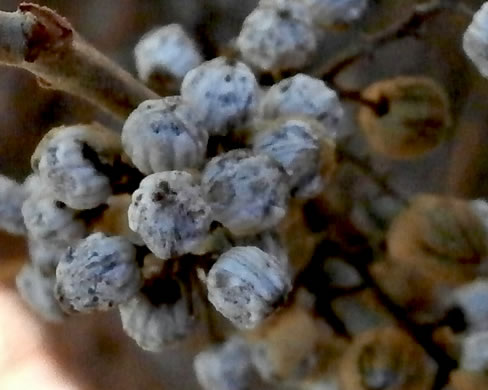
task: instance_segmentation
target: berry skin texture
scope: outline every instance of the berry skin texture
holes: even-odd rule
[[[121,136],[124,149],[136,167],[142,172],[147,175],[157,172],[190,168],[198,168],[203,164],[207,147],[208,135],[207,131],[197,125],[197,120],[194,115],[193,108],[178,95],[155,100],[148,100],[142,103],[129,116],[124,125]]]
[[[4,230],[12,234],[18,235],[22,235],[26,233],[26,229],[22,215],[21,210],[22,205],[27,195],[27,192],[22,185],[7,177],[0,174],[0,229]]]
[[[466,54],[485,78],[488,78],[488,55],[487,57],[488,49],[488,2],[485,2],[481,7],[474,15],[471,23],[464,34],[463,39],[463,48]]]
[[[139,78],[145,82],[155,75],[162,77],[167,76],[182,80],[186,73],[200,64],[203,60],[195,44],[179,24],[174,23],[151,30],[141,38],[134,50],[136,68]]]
[[[233,337],[221,345],[200,352],[194,359],[194,370],[199,383],[204,390],[243,390],[250,389],[253,382],[256,376],[256,373],[251,363],[249,347],[245,341],[238,337]]]
[[[34,171],[39,174],[41,180],[51,191],[56,198],[75,210],[95,208],[104,202],[111,194],[110,180],[105,173],[98,170],[103,166],[103,170],[107,169],[121,152],[120,137],[116,133],[97,124],[85,125],[63,126],[51,130],[46,134],[37,147],[32,157],[31,162]]]
[[[101,233],[94,233],[78,243],[76,246],[68,248],[58,265],[56,271],[56,284],[55,291],[56,297],[65,311],[69,313],[101,311],[108,310],[119,304],[127,301],[137,293],[141,285],[141,276],[135,259],[136,253],[135,247],[128,241],[121,237],[109,237]]]
[[[235,247],[221,255],[209,271],[207,279],[208,299],[222,315],[228,319],[237,327],[243,329],[254,328],[273,312],[276,307],[283,301],[291,286],[290,276],[288,272],[288,264],[283,262],[255,247]]]
[[[30,264],[25,264],[16,278],[16,285],[19,293],[23,300],[27,303],[29,307],[45,320],[49,322],[61,322],[65,316],[54,295],[54,290],[55,280],[54,276],[45,274],[38,268]]]
[[[294,115],[302,115],[310,117],[323,124],[325,128],[324,136],[336,138],[339,124],[344,114],[344,110],[335,91],[326,86],[323,81],[304,74],[297,74],[295,76],[285,79],[274,85],[265,93],[261,101],[260,108],[260,115],[265,119],[276,119],[283,116]]]
[[[254,139],[253,145],[253,149],[256,153],[267,154],[276,161],[283,167],[290,178],[290,182],[291,192],[294,196],[302,198],[310,198],[319,194],[323,189],[324,183],[320,175],[321,167],[321,139],[316,129],[319,125],[314,128],[311,123],[303,120],[288,119],[271,124],[268,129],[257,134]]]
[[[372,149],[385,156],[394,159],[408,159],[424,155],[439,145],[444,138],[447,130],[451,123],[451,117],[448,97],[444,89],[432,79],[424,77],[412,77],[408,76],[385,80],[374,83],[363,91],[363,98],[377,104],[376,112],[371,107],[363,105],[359,111],[358,118],[360,127]]]
[[[253,116],[257,109],[260,90],[254,74],[244,63],[223,57],[219,57],[204,63],[188,72],[182,82],[181,93],[182,98],[189,102],[198,113],[200,122],[204,124],[210,135],[225,135],[231,130],[246,124]]]
[[[246,149],[237,149],[213,158],[204,169],[202,176],[202,186],[205,198],[212,209],[214,219],[224,225],[235,235],[255,234],[275,226],[286,214],[289,189],[288,176],[280,165],[268,156],[263,154],[257,155]]]
[[[300,69],[308,63],[310,58],[315,52],[317,44],[311,18],[306,6],[298,2],[282,1],[263,1],[246,18],[236,42],[244,60],[262,71],[278,72],[288,70]]]
[[[150,250],[158,257],[164,260],[190,253],[198,254],[200,247],[207,238],[212,219],[210,207],[203,199],[201,188],[192,175],[186,172],[174,171],[154,173],[147,177],[140,183],[140,187],[132,194],[132,202],[128,210],[129,226],[133,231],[137,232]]]

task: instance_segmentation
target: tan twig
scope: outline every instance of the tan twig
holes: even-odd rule
[[[141,101],[159,97],[157,95],[86,42],[79,36],[67,20],[48,8],[34,4],[22,3],[16,12],[0,12],[0,63],[25,69],[37,76],[42,86],[64,91],[88,100],[119,118],[124,119]]]

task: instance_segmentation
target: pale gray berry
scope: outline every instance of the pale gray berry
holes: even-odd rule
[[[58,245],[69,245],[84,237],[86,233],[86,227],[83,221],[76,218],[76,214],[74,210],[69,208],[66,204],[53,198],[52,194],[42,191],[31,194],[23,204],[22,209],[23,218],[30,237],[37,240],[45,240]]]
[[[270,255],[276,258],[280,263],[284,264],[288,264],[288,255],[284,243],[279,235],[276,231],[270,230],[253,235],[242,237],[235,237],[234,240],[235,246],[251,246],[256,247]]]
[[[54,322],[60,322],[65,316],[54,295],[54,291],[55,279],[54,275],[46,275],[38,268],[30,264],[25,264],[16,278],[16,283],[17,289],[21,297],[28,305],[31,309],[47,321]]]
[[[197,355],[194,360],[194,368],[198,382],[206,390],[242,390],[251,389],[257,375],[251,361],[250,349],[247,343],[242,339],[238,337],[233,337],[221,345],[204,350]]]
[[[28,235],[28,246],[30,261],[34,266],[45,274],[50,274],[55,275],[57,265],[67,249],[68,245],[61,244],[58,242],[52,242],[47,240],[37,239]]]
[[[179,170],[189,168],[198,168],[203,164],[207,147],[208,135],[207,131],[198,125],[193,108],[179,96],[172,96],[161,99],[144,101],[130,114],[125,123],[122,132],[122,142],[124,149],[136,167],[146,175],[157,172],[171,170]]]
[[[181,94],[184,99],[190,102],[198,113],[201,121],[208,130],[210,135],[225,135],[230,130],[246,124],[253,116],[257,108],[260,90],[254,74],[246,65],[241,62],[223,57],[219,57],[204,63],[187,73],[182,83]]]
[[[235,247],[221,255],[208,274],[207,281],[208,299],[222,315],[228,319],[236,326],[240,328],[253,328],[260,324],[283,301],[291,286],[291,282],[287,264],[255,247]]]
[[[236,235],[246,235],[260,232],[276,226],[286,213],[289,194],[288,176],[282,167],[278,163],[268,156],[263,154],[256,155],[251,150],[239,149],[223,154],[212,159],[206,166],[202,175],[202,186],[205,198],[211,207],[214,219],[221,223]]]
[[[192,175],[186,172],[174,171],[154,173],[147,177],[140,183],[140,187],[132,194],[132,202],[128,210],[129,226],[133,231],[137,232],[150,250],[158,257],[162,259],[167,259],[190,253],[199,254],[199,250],[207,237],[212,219],[210,207],[204,200],[200,186]]]
[[[189,37],[180,24],[170,24],[152,30],[143,36],[134,49],[135,61],[137,72],[140,79],[146,82],[154,75],[169,76],[178,79],[182,79],[186,73],[200,64],[203,60],[193,40]]]
[[[111,194],[111,188],[110,181],[106,174],[106,170],[110,168],[114,160],[121,153],[120,138],[116,133],[97,124],[77,125],[52,129],[41,141],[33,155],[31,161],[34,171],[39,174],[42,181],[52,192],[53,196],[74,209],[89,209],[97,207],[105,201]]]
[[[277,71],[299,69],[306,65],[315,52],[317,43],[311,17],[307,7],[299,2],[283,1],[264,1],[246,17],[236,42],[244,60],[263,71]]]
[[[274,119],[288,115],[304,115],[312,118],[323,124],[326,130],[324,136],[336,138],[340,122],[344,114],[343,108],[335,91],[328,87],[322,80],[303,74],[297,74],[295,76],[285,79],[274,85],[265,93],[261,101],[260,110],[261,116],[266,119]]]
[[[481,7],[474,15],[471,23],[465,32],[463,38],[463,48],[466,54],[484,77],[488,77],[488,2],[485,2]]]
[[[0,229],[12,234],[18,235],[22,235],[26,233],[26,229],[22,215],[21,208],[24,201],[27,195],[22,185],[11,179],[0,174]]]
[[[316,24],[320,26],[329,26],[333,25],[353,22],[361,18],[367,9],[368,5],[368,0],[301,0],[304,4],[308,6],[313,19]]]
[[[291,195],[301,198],[310,198],[319,194],[324,189],[324,181],[320,174],[322,166],[321,138],[317,129],[320,125],[314,127],[310,121],[295,119],[289,119],[272,123],[267,130],[257,133],[253,142],[253,150],[257,153],[267,154],[280,164],[283,167],[290,178]]]
[[[168,279],[163,279],[160,285],[156,285],[153,291],[145,293],[144,289],[130,300],[119,307],[123,329],[142,349],[153,352],[160,352],[167,346],[184,338],[193,327],[195,322],[191,307],[191,303],[176,280]]]
[[[460,368],[469,371],[483,373],[488,369],[488,331],[480,332],[468,335],[462,340],[461,349]]]
[[[469,332],[488,331],[488,279],[479,279],[456,288],[450,295],[448,299],[449,304],[448,307],[461,310]]]
[[[56,283],[55,292],[58,300],[65,311],[70,312],[87,312],[108,310],[119,304],[127,301],[135,295],[141,286],[141,275],[136,260],[136,251],[134,246],[127,240],[121,237],[109,237],[102,233],[94,233],[68,249],[62,257],[56,269]]]

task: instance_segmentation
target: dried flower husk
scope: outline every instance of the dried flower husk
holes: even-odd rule
[[[479,218],[475,215],[470,207],[469,202],[459,199],[434,195],[423,194],[412,199],[409,206],[394,219],[387,234],[387,241],[388,251],[392,260],[416,267],[430,273],[446,283],[460,283],[471,280],[482,271],[484,260],[487,254],[487,234]]]
[[[379,81],[366,88],[363,92],[363,98],[375,104],[375,109],[368,105],[362,105],[358,115],[360,126],[370,146],[377,152],[394,159],[406,159],[421,156],[439,145],[445,136],[448,128],[451,124],[451,117],[448,97],[443,87],[432,79],[424,77],[401,76],[396,78]]]
[[[396,327],[378,327],[363,333],[355,337],[343,356],[340,367],[340,382],[343,390],[371,390],[380,388],[386,390],[430,390],[434,381],[435,373],[435,365],[426,354],[420,345],[415,342],[411,337],[402,330]]]

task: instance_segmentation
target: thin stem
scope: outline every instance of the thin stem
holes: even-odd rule
[[[64,91],[83,98],[111,113],[120,119],[124,119],[144,100],[157,98],[159,96],[149,89],[81,38],[67,20],[48,8],[33,4],[21,3],[17,12],[0,12],[0,63],[25,69],[37,76],[42,86]]]

